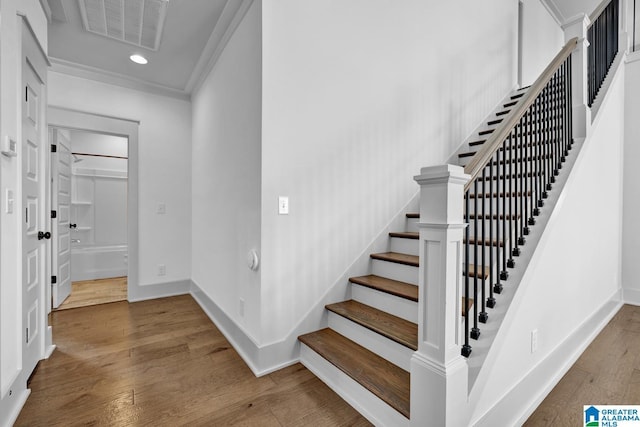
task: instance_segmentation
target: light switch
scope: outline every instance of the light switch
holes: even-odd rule
[[[8,189],[6,189],[5,194],[6,194],[5,201],[5,210],[7,214],[12,214],[14,210],[14,194],[12,190]]]
[[[157,207],[157,214],[166,214],[166,204],[164,203],[159,203]]]
[[[288,215],[289,213],[289,198],[286,196],[280,196],[279,199],[279,214],[282,215]]]

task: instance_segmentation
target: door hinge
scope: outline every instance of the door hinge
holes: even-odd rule
[[[29,101],[28,100],[28,86],[25,86],[25,102]]]
[[[57,282],[57,276],[53,275],[55,276],[51,276],[51,282],[52,284],[56,284]]]
[[[29,207],[25,208],[25,222],[28,223],[28,208]]]
[[[26,328],[26,342],[28,345],[29,341],[29,328]]]
[[[56,219],[57,217],[57,212],[56,210],[52,210],[51,213],[51,219]]]
[[[57,152],[57,145],[55,144],[51,144],[51,152],[53,153]]]

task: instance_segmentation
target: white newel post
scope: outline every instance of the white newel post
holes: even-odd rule
[[[580,138],[586,138],[589,129],[591,125],[591,110],[588,106],[588,49],[589,43],[587,39],[587,31],[590,24],[589,17],[585,14],[580,14],[563,25],[565,37],[565,43],[575,37],[579,38],[575,49],[572,53],[572,98],[573,136],[575,139]]]
[[[468,367],[466,359],[461,356],[463,334],[461,321],[462,303],[462,254],[463,232],[466,226],[463,219],[464,186],[469,179],[461,166],[446,165],[422,168],[420,175],[414,178],[421,187],[420,196],[420,238],[418,349],[413,355],[411,361],[411,426],[466,426],[466,408],[468,393]]]

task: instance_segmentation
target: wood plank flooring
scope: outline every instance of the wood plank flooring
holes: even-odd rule
[[[51,318],[57,348],[50,358],[41,362],[30,382],[31,394],[15,426],[123,426],[138,425],[161,426],[306,426],[369,426],[368,422],[302,365],[297,364],[257,379],[190,295],[186,295],[129,304],[124,302],[53,312]]]
[[[102,279],[73,282],[71,294],[67,298],[56,310],[62,310],[121,301],[127,300],[127,277],[116,277],[114,278]]]
[[[597,404],[640,405],[640,307],[625,305],[620,310],[570,369],[524,424],[525,427],[568,426],[584,425],[583,405]]]

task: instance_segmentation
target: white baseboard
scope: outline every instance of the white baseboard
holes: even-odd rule
[[[623,301],[625,304],[629,304],[637,306],[640,306],[640,290],[628,289],[624,289],[622,290],[623,296]]]
[[[0,427],[10,427],[14,425],[31,391],[28,389],[24,389],[16,396],[8,396],[4,399],[0,401],[0,422]],[[6,404],[9,407],[5,407]]]
[[[550,354],[530,371],[525,377],[503,396],[504,397],[479,418],[471,424],[477,427],[503,425],[522,425],[571,367],[588,346],[596,337],[624,304],[619,299],[619,292],[617,292],[573,333],[553,350]]]
[[[187,279],[176,281],[156,284],[144,285],[140,285],[136,286],[132,284],[129,285],[128,294],[128,302],[135,302],[153,299],[188,294],[190,291],[191,281]]]
[[[191,281],[190,293],[212,321],[238,353],[252,371],[257,377],[265,375],[299,362],[299,346],[296,336],[290,339],[266,345],[260,345],[216,304],[195,282]]]

